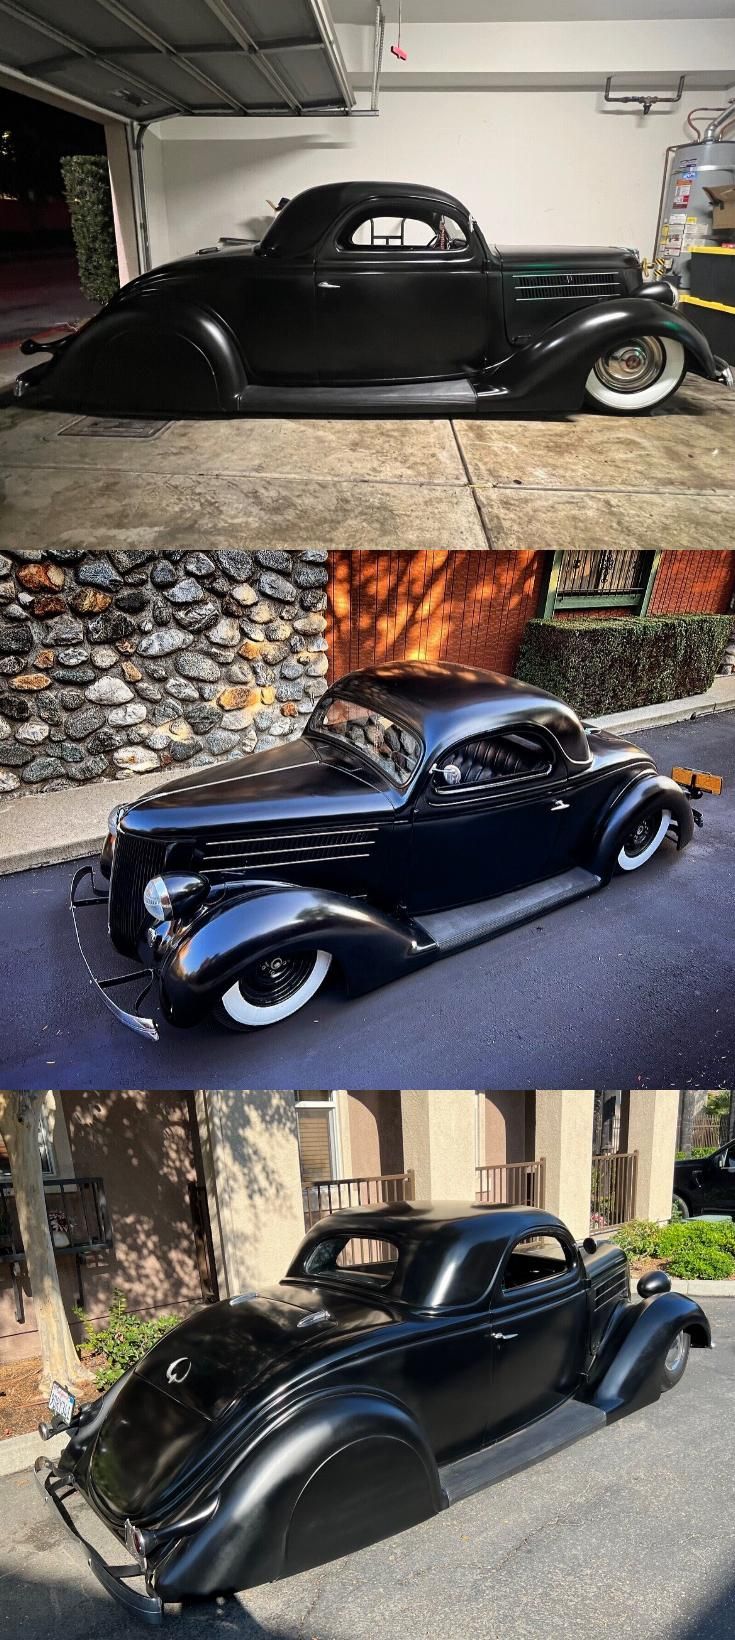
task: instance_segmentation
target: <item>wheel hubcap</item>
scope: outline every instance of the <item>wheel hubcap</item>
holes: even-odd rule
[[[628,856],[634,856],[643,852],[653,838],[658,825],[658,816],[642,820],[626,840],[625,849]]]
[[[665,352],[662,344],[656,337],[637,338],[623,343],[601,356],[595,365],[595,373],[603,385],[617,392],[626,393],[639,392],[651,386],[661,375],[665,364]]]
[[[665,1359],[665,1363],[666,1369],[670,1372],[675,1371],[680,1365],[684,1355],[685,1345],[685,1336],[682,1331],[676,1337],[670,1347]]]
[[[313,970],[316,960],[316,954],[312,952],[288,955],[277,955],[252,964],[239,979],[239,989],[244,999],[255,1006],[269,1007],[288,999],[304,984]]]

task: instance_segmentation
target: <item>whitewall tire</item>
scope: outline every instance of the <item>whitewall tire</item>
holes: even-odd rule
[[[331,954],[321,950],[280,953],[249,966],[221,998],[216,1011],[218,1019],[232,1029],[244,1030],[262,1027],[279,1022],[300,1010],[316,993],[326,977],[332,962]]]
[[[664,809],[655,811],[639,820],[625,839],[617,857],[618,868],[622,871],[629,872],[637,870],[648,862],[661,846],[670,828],[672,819],[670,811]]]
[[[686,355],[682,344],[674,338],[659,336],[639,336],[618,344],[601,355],[595,363],[587,378],[585,396],[588,403],[609,412],[620,414],[633,414],[648,410],[664,402],[678,389],[686,373]]]

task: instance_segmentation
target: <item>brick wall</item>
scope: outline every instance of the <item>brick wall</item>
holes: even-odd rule
[[[649,609],[651,615],[687,613],[725,613],[731,608],[735,590],[735,552],[731,550],[715,551],[666,551],[662,556]]]

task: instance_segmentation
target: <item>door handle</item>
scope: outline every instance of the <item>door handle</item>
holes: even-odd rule
[[[550,807],[550,812],[553,813],[570,809],[570,804],[558,798]]]
[[[332,290],[337,290],[341,288],[339,283],[331,282],[327,280],[322,280],[318,282],[318,288]]]
[[[495,1331],[491,1330],[490,1337],[495,1341],[508,1341],[518,1337],[518,1333],[507,1334],[501,1331]]]

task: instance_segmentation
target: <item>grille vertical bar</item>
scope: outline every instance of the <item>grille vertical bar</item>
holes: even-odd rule
[[[163,869],[166,845],[160,842],[126,835],[120,830],[116,841],[110,889],[109,912],[110,934],[118,949],[135,956],[144,917],[143,893],[146,883]]]

